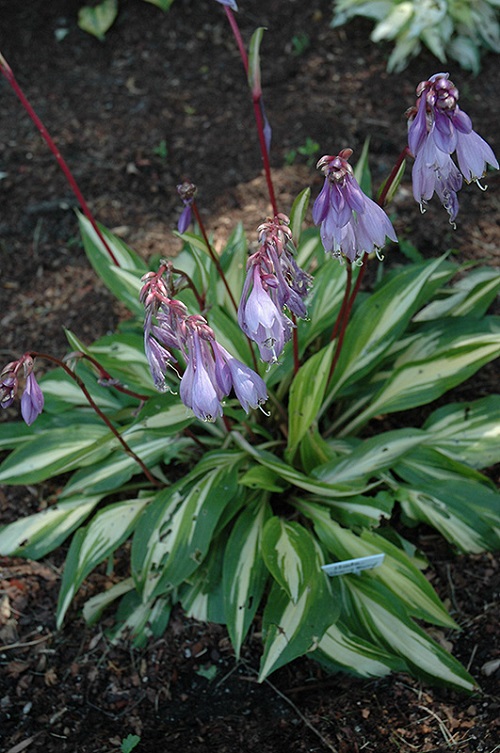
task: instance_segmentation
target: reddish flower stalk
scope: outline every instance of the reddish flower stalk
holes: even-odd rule
[[[33,351],[29,355],[34,359],[38,357],[53,363],[63,369],[68,376],[77,384],[92,408],[110,430],[122,446],[125,452],[139,465],[149,482],[156,487],[163,487],[163,484],[154,477],[146,466],[123,438],[109,419],[94,401],[87,388],[80,377],[70,368],[63,362],[52,355]]]
[[[88,219],[113,263],[119,267],[120,265],[114,253],[105,239],[94,218],[85,200],[73,175],[66,162],[60,153],[55,143],[41,120],[35,111],[18,83],[11,68],[0,52],[0,71],[8,82],[51,151],[64,174],[71,188],[77,199],[84,214]]]
[[[279,215],[272,178],[270,166],[268,150],[264,130],[264,121],[262,113],[262,94],[260,87],[252,92],[252,99],[260,149],[263,162],[269,196],[274,216]],[[249,64],[248,57],[239,28],[231,8],[223,6],[237,45],[245,72],[248,78],[249,70]]]
[[[143,402],[149,400],[150,396],[137,393],[123,386],[107,372],[107,370],[93,357],[81,351],[77,351],[71,354],[72,357],[81,358],[89,361],[97,370],[99,377],[99,382],[102,386],[111,387],[122,393],[137,399]]]

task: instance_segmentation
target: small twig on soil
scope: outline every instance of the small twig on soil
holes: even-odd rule
[[[467,671],[469,671],[471,667],[475,657],[478,647],[478,646],[479,645],[475,644],[470,657],[469,661],[467,665]]]
[[[418,709],[419,708],[425,711],[438,722],[439,728],[447,744],[452,746],[457,744],[455,737],[447,728],[444,722],[439,715],[427,707],[422,705],[418,705]]]
[[[20,648],[24,648],[39,644],[47,640],[52,637],[52,633],[43,636],[35,640],[27,642],[18,642],[11,644],[0,646],[0,652],[3,651],[15,649]]]
[[[332,753],[339,753],[337,749],[315,728],[298,708],[290,698],[289,698],[268,680],[267,679],[263,681],[284,701],[289,705],[301,720],[321,741]],[[242,662],[252,674],[258,676],[258,672],[243,660]],[[245,679],[241,677],[238,679]]]

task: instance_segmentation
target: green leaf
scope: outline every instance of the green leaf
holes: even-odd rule
[[[150,594],[159,594],[179,585],[194,572],[206,556],[214,530],[224,509],[236,496],[237,486],[237,466],[231,467],[217,467],[209,471],[189,486],[181,484],[159,493],[140,521],[132,546],[132,569],[138,588],[145,598]]]
[[[342,671],[352,673],[358,677],[367,678],[382,677],[399,668],[393,656],[378,646],[356,635],[339,620],[328,628],[319,643],[318,650],[315,654],[314,658],[331,672]]]
[[[387,377],[382,388],[376,393],[368,407],[362,411],[340,432],[341,436],[357,430],[371,418],[379,414],[405,410],[430,402],[470,377],[482,366],[500,355],[500,329],[495,319],[491,318],[480,321],[472,320],[465,322],[453,319],[444,320],[419,339],[415,340],[406,353],[402,354],[397,361],[395,370]]]
[[[63,492],[63,497],[76,493],[100,493],[107,492],[117,489],[128,481],[135,475],[144,473],[136,460],[128,454],[121,447],[102,461],[94,462],[90,467],[79,470],[74,474]],[[154,437],[149,434],[139,437],[134,437],[128,441],[129,446],[149,469],[163,458],[170,452],[175,453],[174,444],[179,450],[179,440],[172,437]]]
[[[354,172],[355,177],[363,192],[370,197],[372,196],[372,183],[368,160],[370,139],[366,138],[364,143],[360,157],[355,167]]]
[[[272,672],[297,657],[316,650],[327,627],[333,623],[338,615],[339,601],[336,597],[336,584],[330,584],[321,569],[323,561],[318,549],[316,549],[316,560],[309,583],[303,590],[297,601],[292,601],[285,590],[276,581],[272,586],[263,616],[264,650],[261,662],[259,681],[263,681]],[[294,570],[298,571],[301,565],[295,565]]]
[[[348,529],[342,527],[332,519],[328,510],[323,506],[303,502],[300,509],[312,519],[318,537],[330,553],[336,557],[338,561],[384,553],[384,561],[382,565],[372,570],[365,571],[365,577],[381,582],[398,598],[406,605],[410,615],[437,625],[453,628],[457,627],[432,587],[420,571],[415,561],[402,550],[376,532],[363,529],[359,535]]]
[[[226,621],[222,580],[224,541],[220,539],[214,541],[212,546],[202,564],[179,589],[179,599],[188,617],[201,621],[224,624]]]
[[[121,753],[131,753],[135,748],[141,739],[138,735],[129,734],[127,737],[122,740],[121,747]],[[150,2],[155,2],[155,5],[162,0],[147,0]]]
[[[409,475],[403,465],[397,471],[404,478],[412,478],[409,484],[400,483],[393,494],[400,503],[404,513],[410,521],[424,522],[438,530],[445,538],[457,547],[460,551],[478,553],[489,550],[493,551],[500,547],[500,520],[499,516],[500,494],[486,486],[466,478],[442,479],[438,483],[424,476],[417,482],[415,468]]]
[[[475,681],[456,659],[455,659],[408,617],[401,605],[400,600],[383,585],[363,576],[350,576],[343,582],[351,597],[358,621],[366,629],[368,639],[373,641],[384,649],[402,657],[412,673],[425,679],[441,683],[464,690],[472,691],[476,686]]]
[[[266,523],[262,537],[261,548],[264,561],[273,578],[287,594],[293,603],[297,602],[304,591],[309,585],[314,576],[314,572],[317,565],[317,558],[313,540],[310,535],[298,522],[287,522],[276,516],[272,516]]]
[[[128,591],[121,600],[116,616],[116,628],[109,633],[109,637],[112,643],[131,638],[134,646],[140,648],[144,646],[151,637],[157,638],[161,636],[167,627],[171,612],[172,605],[170,599],[165,597],[143,601],[135,591]]]
[[[56,428],[41,435],[37,435],[30,441],[24,443],[10,454],[6,458],[0,466],[0,483],[6,483],[15,485],[36,483],[68,471],[96,460],[96,454],[102,456],[111,451],[111,443],[115,439],[106,426],[99,424],[92,425],[73,425],[66,428]]]
[[[290,227],[292,234],[293,241],[296,247],[299,247],[303,224],[310,200],[311,192],[309,186],[301,191],[294,201],[290,213]]]
[[[110,505],[98,513],[87,527],[79,529],[73,538],[67,557],[60,590],[57,611],[57,627],[60,627],[73,596],[79,588],[83,581],[94,568],[108,557],[128,538],[136,524],[138,518],[148,503],[148,498],[130,500]]]
[[[460,279],[452,286],[442,291],[443,297],[433,301],[416,314],[414,321],[418,322],[429,321],[446,316],[459,317],[464,316],[478,318],[482,317],[496,297],[500,288],[500,277],[497,270],[487,267],[469,271],[465,276]]]
[[[115,296],[120,300],[135,314],[143,315],[143,307],[138,298],[141,286],[141,278],[148,270],[142,259],[120,239],[104,227],[99,225],[100,230],[118,262],[119,267],[112,261],[109,255],[91,224],[83,214],[77,213],[85,252],[92,266],[102,281]]]
[[[83,607],[83,616],[88,625],[93,625],[99,619],[106,608],[114,601],[130,591],[134,589],[134,582],[132,576],[113,585],[105,591],[98,594],[92,597],[86,601]]]
[[[424,441],[424,433],[417,429],[397,429],[376,435],[365,440],[354,449],[347,457],[340,459],[335,459],[315,468],[312,474],[317,479],[330,483],[345,483],[362,480],[365,482],[376,473],[391,467],[395,461],[408,453]]]
[[[80,9],[78,13],[78,25],[84,31],[95,36],[102,41],[106,33],[114,22],[118,13],[118,0],[101,0],[100,4],[96,6],[85,6]]]
[[[35,560],[41,558],[58,547],[90,514],[99,502],[102,495],[87,496],[83,495],[77,495],[53,505],[40,512],[19,519],[5,526],[0,529],[0,555],[5,556],[20,556]]]
[[[500,395],[491,395],[472,402],[454,403],[442,407],[433,412],[426,421],[423,428],[427,433],[426,443],[450,456],[458,459],[474,468],[483,468],[500,462]]]
[[[267,502],[263,501],[246,508],[235,523],[225,550],[223,572],[224,608],[228,630],[237,659],[239,658],[240,649],[261,600],[268,577],[268,573],[260,552],[260,546],[264,525],[271,515],[271,510]]]
[[[173,0],[145,0],[145,1],[157,6],[158,7],[162,10],[164,11],[168,11],[173,3],[175,1]]]
[[[299,443],[315,420],[324,397],[330,371],[335,343],[331,342],[330,344],[317,353],[310,357],[297,373],[291,385],[288,414],[289,419],[288,453],[292,456]]]
[[[420,302],[420,294],[441,263],[441,258],[430,262],[409,266],[390,278],[373,294],[364,300],[357,308],[347,328],[346,337],[349,347],[343,348],[333,375],[332,386],[326,402],[329,404],[334,394],[348,381],[361,379],[385,353],[396,339],[401,336]]]

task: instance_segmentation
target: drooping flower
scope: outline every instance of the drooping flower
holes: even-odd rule
[[[217,0],[219,3],[230,8],[232,10],[237,12],[238,10],[237,4],[236,4],[235,0]]]
[[[180,382],[180,396],[182,401],[201,421],[214,421],[223,413],[222,400],[233,391],[246,412],[261,405],[268,398],[265,384],[259,375],[229,354],[216,340],[214,333],[203,316],[189,314],[186,305],[172,297],[175,293],[170,263],[163,260],[157,273],[150,272],[143,277],[144,286],[139,297],[145,306],[144,334],[145,351],[155,386],[161,391],[167,391],[166,370],[178,362],[171,349],[179,350],[187,364]]]
[[[408,139],[409,149],[415,159],[412,172],[413,193],[422,210],[436,191],[453,224],[458,212],[458,202],[457,193],[462,184],[462,177],[469,183],[474,181],[478,183],[485,173],[488,164],[498,169],[498,162],[490,146],[472,128],[471,118],[458,106],[459,91],[449,79],[449,73],[439,73],[418,84],[416,105],[406,113],[409,118]],[[455,152],[458,165],[450,157]]]
[[[19,391],[19,382],[18,373],[22,369],[25,379],[24,387],[21,398],[21,413],[23,418],[27,425],[31,425],[42,411],[44,404],[44,399],[42,391],[36,380],[33,370],[34,366],[34,361],[32,356],[28,352],[18,360],[10,363],[6,365],[0,374],[0,407],[5,408],[9,407],[13,402]]]
[[[26,378],[26,382],[22,397],[21,398],[21,411],[23,419],[28,426],[32,424],[41,413],[44,405],[44,399],[42,391],[35,378],[35,374],[31,371]]]
[[[320,225],[320,233],[323,246],[326,252],[338,258],[346,257],[352,263],[366,253],[378,252],[385,244],[387,237],[393,241],[397,240],[393,226],[382,208],[364,194],[356,180],[353,170],[348,160],[352,154],[352,149],[343,149],[337,156],[324,155],[317,164],[325,176],[324,185],[313,206],[313,220],[316,225]]]
[[[257,343],[262,360],[269,363],[277,362],[286,342],[290,339],[294,324],[282,311],[285,307],[297,317],[304,318],[307,313],[304,299],[307,294],[311,279],[297,264],[293,256],[293,242],[286,215],[279,215],[273,220],[269,219],[259,227],[260,249],[248,259],[246,277],[238,310],[238,323],[245,334]]]

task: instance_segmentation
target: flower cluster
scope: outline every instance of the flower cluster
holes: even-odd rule
[[[422,209],[436,192],[449,215],[450,220],[453,224],[458,212],[458,202],[457,193],[462,185],[462,176],[469,183],[473,181],[477,182],[485,175],[487,163],[495,168],[499,166],[492,149],[473,129],[470,118],[457,104],[459,96],[458,90],[449,79],[449,73],[437,73],[419,84],[416,91],[418,99],[415,106],[407,112],[409,118],[408,143],[410,151],[415,158],[412,174],[413,192]],[[455,152],[458,165],[450,157]]]
[[[158,272],[147,273],[142,279],[144,283],[140,296],[145,308],[144,336],[146,354],[155,385],[161,392],[168,389],[165,376],[166,369],[177,362],[170,349],[175,349],[182,353],[186,366],[180,385],[180,396],[183,403],[193,411],[197,418],[204,421],[213,421],[222,414],[222,400],[233,390],[242,407],[246,412],[263,404],[267,399],[267,391],[263,379],[251,369],[235,358],[217,342],[214,333],[202,315],[189,315],[186,306],[180,301],[170,297],[171,275],[169,262],[162,261]]]
[[[293,256],[294,248],[288,217],[280,213],[273,219],[269,219],[258,228],[260,246],[257,252],[250,256],[247,263],[247,273],[238,310],[238,320],[240,327],[247,336],[257,343],[262,360],[269,363],[277,361],[286,342],[290,339],[294,323],[282,312],[285,307],[295,316],[304,319],[307,313],[304,301],[311,279],[297,264]]]
[[[22,393],[21,402],[21,410],[22,416],[27,425],[31,425],[42,411],[44,403],[44,398],[33,371],[34,361],[30,354],[25,354],[17,361],[8,363],[0,373],[0,407],[4,409],[11,406],[19,391],[20,387],[18,374],[21,370],[25,380],[24,388]]]
[[[348,161],[352,153],[352,149],[343,149],[337,156],[324,155],[316,164],[325,176],[324,185],[313,206],[313,220],[316,225],[320,225],[320,234],[325,251],[338,258],[344,257],[353,263],[367,253],[378,252],[384,245],[387,237],[394,241],[398,240],[393,227],[384,211],[372,200],[364,194],[355,178],[352,167]]]

